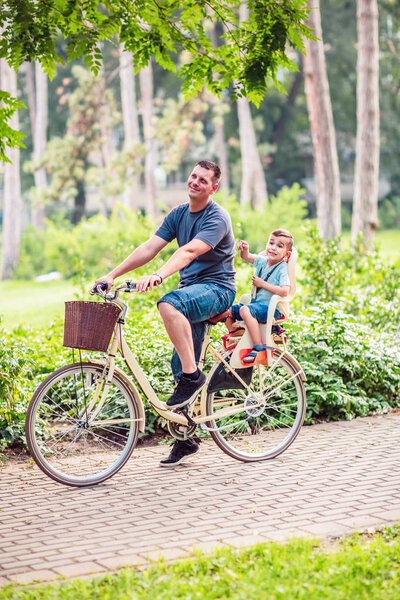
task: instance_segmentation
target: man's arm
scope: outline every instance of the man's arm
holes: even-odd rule
[[[182,269],[189,264],[199,256],[207,252],[211,249],[211,246],[199,239],[195,238],[186,244],[177,249],[166,263],[162,267],[158,269],[157,273],[149,276],[143,276],[136,285],[136,290],[142,292],[152,288],[156,283],[157,275],[164,280],[164,279]]]
[[[109,290],[113,284],[115,279],[149,262],[166,246],[168,242],[154,234],[150,239],[138,246],[126,259],[105,276],[102,277],[96,280],[95,285],[96,285],[101,281],[107,282]]]

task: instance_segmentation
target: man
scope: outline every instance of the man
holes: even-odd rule
[[[145,292],[161,284],[166,278],[179,271],[180,281],[178,289],[165,294],[158,302],[158,308],[168,335],[174,347],[171,363],[174,380],[178,384],[166,404],[173,409],[182,408],[193,400],[205,384],[206,378],[197,366],[205,330],[205,321],[229,308],[235,297],[235,289],[233,259],[235,251],[231,220],[228,212],[213,201],[212,196],[217,189],[221,175],[218,165],[210,161],[200,161],[195,166],[188,179],[187,186],[189,201],[172,210],[152,237],[137,248],[117,267],[95,282],[106,281],[109,290],[116,278],[149,262],[170,242],[176,238],[179,247],[165,264],[155,273],[141,277],[136,284],[136,291]],[[183,441],[176,440],[169,457],[161,462],[160,466],[173,467],[200,448],[194,440]]]

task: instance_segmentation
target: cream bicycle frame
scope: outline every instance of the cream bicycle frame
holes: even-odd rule
[[[113,339],[106,359],[102,361],[91,361],[102,365],[104,369],[104,376],[97,384],[94,395],[90,402],[87,410],[90,415],[89,422],[93,425],[97,424],[95,419],[106,401],[107,392],[115,370],[122,377],[132,392],[137,402],[140,415],[139,419],[132,419],[139,422],[139,430],[144,433],[145,425],[145,413],[142,399],[137,388],[128,376],[114,364],[117,350],[118,350],[125,361],[133,376],[146,397],[150,404],[162,418],[186,427],[190,424],[183,414],[170,410],[157,396],[147,377],[127,343],[122,331],[122,323],[118,322],[115,329]],[[207,415],[206,409],[207,391],[208,383],[213,370],[207,375],[207,381],[201,391],[200,402],[196,401],[190,405],[189,409],[191,420],[198,426],[216,418],[227,417],[243,412],[244,404],[229,408],[223,408],[216,411],[212,415]],[[223,355],[210,345],[210,331],[211,325],[207,325],[207,329],[201,351],[199,362],[199,369],[203,367],[207,348],[215,360],[224,364],[225,368],[235,376],[249,394],[253,395],[251,389],[225,359]],[[274,370],[284,355],[296,366],[296,373],[290,378],[292,379],[298,376],[305,379],[303,371],[297,361],[285,349],[269,369]],[[264,396],[262,387],[260,387],[263,401],[258,404],[252,404],[252,409],[262,406],[268,396]],[[114,424],[131,421],[124,419],[108,420],[106,424]],[[279,381],[269,393],[270,395],[280,387]],[[281,383],[282,385],[288,380],[284,379]],[[230,404],[229,398],[225,403]],[[220,406],[225,401],[221,400]],[[106,421],[102,421],[103,426]]]

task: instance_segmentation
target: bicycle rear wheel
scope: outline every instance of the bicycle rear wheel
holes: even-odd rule
[[[207,394],[206,407],[207,413],[214,417],[206,424],[213,439],[222,450],[232,457],[245,462],[250,462],[274,458],[288,448],[297,436],[304,421],[306,405],[306,395],[301,372],[288,357],[276,350],[271,366],[257,365],[253,367],[248,389],[231,389],[238,387],[238,383],[231,374],[227,376],[228,388]],[[237,413],[226,417],[226,412],[236,408]]]
[[[136,401],[126,383],[118,374],[114,374],[103,404],[101,398],[104,387],[103,366],[90,363],[77,363],[60,368],[45,379],[34,393],[28,408],[26,420],[26,438],[31,455],[44,473],[56,481],[68,485],[78,487],[89,486],[102,482],[119,471],[129,458],[137,442],[139,429],[139,413]]]

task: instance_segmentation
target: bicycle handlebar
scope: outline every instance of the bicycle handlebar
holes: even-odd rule
[[[108,287],[107,282],[101,282],[90,291],[90,295],[98,295],[107,300],[115,300],[118,296],[121,290],[129,293],[136,290],[136,283],[131,281],[132,280],[127,279],[124,284],[120,284],[115,288],[114,293],[105,293]]]

